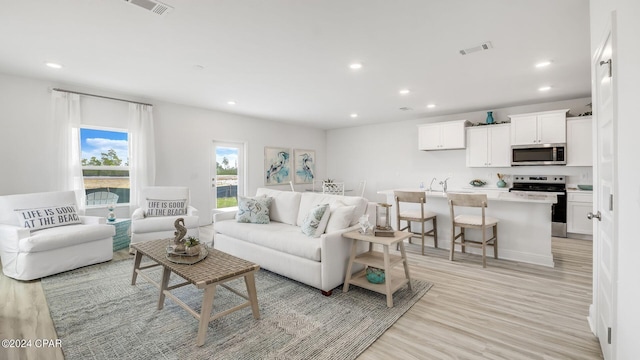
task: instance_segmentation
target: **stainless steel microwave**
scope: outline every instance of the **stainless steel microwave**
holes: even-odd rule
[[[512,166],[527,165],[566,165],[566,144],[543,144],[539,145],[513,145],[512,147],[511,162]]]

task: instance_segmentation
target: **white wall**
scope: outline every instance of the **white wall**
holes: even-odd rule
[[[193,205],[201,211],[201,224],[211,223],[210,211],[212,207],[211,190],[211,164],[215,164],[212,145],[214,140],[234,141],[247,143],[247,194],[254,194],[258,187],[264,186],[263,175],[264,146],[278,146],[316,150],[316,171],[320,177],[325,176],[325,131],[317,129],[275,122],[129,96],[50,82],[0,74],[0,125],[0,151],[3,155],[0,161],[0,195],[57,190],[49,178],[54,172],[53,163],[47,159],[47,149],[56,146],[51,136],[53,130],[50,119],[50,88],[59,87],[71,90],[154,103],[154,112],[157,170],[156,185],[182,185],[190,187]],[[84,122],[93,125],[126,128],[127,103],[81,96]],[[129,210],[119,208],[116,216],[125,217]],[[105,215],[106,211],[99,210],[87,214]],[[288,184],[276,188],[288,189]]]
[[[457,188],[468,185],[469,181],[476,178],[484,179],[492,187],[498,180],[496,173],[531,175],[568,175],[570,183],[591,183],[592,175],[591,167],[541,166],[531,167],[483,168],[466,168],[466,150],[418,151],[417,124],[466,119],[473,123],[484,122],[486,118],[486,111],[481,111],[414,120],[333,130],[327,131],[327,173],[330,178],[338,178],[348,181],[367,180],[366,197],[373,201],[386,201],[384,196],[375,193],[380,190],[386,190],[401,187],[418,187],[421,181],[427,188],[433,177],[438,179],[434,185],[434,189],[441,189],[437,182],[451,176],[448,188]],[[570,113],[576,115],[589,111],[590,97],[572,100],[513,107],[492,110],[496,122],[508,121],[508,115],[560,109],[571,109]]]
[[[637,158],[638,138],[640,127],[637,106],[640,95],[640,44],[637,39],[640,32],[640,2],[636,0],[590,0],[591,28],[591,50],[593,55],[605,34],[606,25],[611,20],[611,12],[615,10],[617,14],[617,47],[614,51],[614,84],[618,97],[614,107],[617,114],[617,192],[615,196],[618,222],[617,231],[617,291],[617,304],[616,325],[613,332],[614,345],[616,349],[616,359],[640,359],[640,344],[637,340],[637,335],[640,331],[640,289],[638,278],[640,271],[640,263],[637,258],[640,253],[637,223],[640,212],[640,163]]]

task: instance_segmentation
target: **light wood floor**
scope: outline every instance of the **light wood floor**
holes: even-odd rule
[[[368,349],[358,359],[545,359],[602,359],[598,341],[591,333],[586,319],[591,298],[591,241],[553,238],[555,269],[501,260],[489,259],[487,268],[482,270],[480,257],[476,255],[457,254],[455,263],[448,261],[448,251],[429,248],[425,256],[421,256],[418,244],[407,245],[411,274],[414,279],[423,279],[435,284],[431,290]],[[39,281],[23,282],[12,280],[0,274],[0,339],[55,339],[56,335]],[[0,349],[0,359],[64,359],[59,348],[44,349],[32,347],[23,349]],[[116,258],[128,257],[126,250],[115,253]]]

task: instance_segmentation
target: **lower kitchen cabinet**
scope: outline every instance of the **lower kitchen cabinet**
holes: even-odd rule
[[[587,218],[588,213],[592,212],[593,203],[592,192],[581,191],[579,192],[574,192],[568,191],[567,196],[567,232],[569,233],[585,235],[593,235],[593,221]]]

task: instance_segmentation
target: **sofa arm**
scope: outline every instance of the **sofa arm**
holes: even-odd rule
[[[81,220],[82,224],[105,224],[106,222],[106,218],[97,216],[86,216],[82,215],[84,216],[79,216]]]
[[[194,207],[190,205],[187,209],[187,215],[190,216],[197,216],[199,215],[199,211]]]
[[[142,208],[138,208],[132,213],[131,218],[133,220],[139,220],[144,218],[144,212]]]
[[[351,250],[352,240],[342,236],[342,234],[359,229],[358,224],[351,227],[321,235],[321,255],[323,288],[327,288],[338,285],[344,281],[346,271]],[[337,284],[329,284],[333,279],[341,279]],[[366,251],[359,247],[358,254]]]
[[[214,213],[213,218],[214,223],[221,221],[227,220],[231,220],[235,219],[237,211],[222,211]]]
[[[5,252],[10,252],[14,253],[18,252],[19,246],[19,240],[21,239],[30,237],[30,230],[25,228],[20,227],[11,225],[0,224],[0,251]]]

